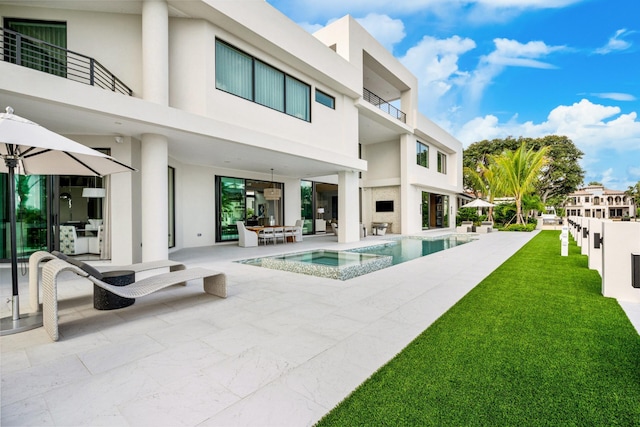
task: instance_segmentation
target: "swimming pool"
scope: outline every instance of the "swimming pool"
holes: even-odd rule
[[[317,250],[237,261],[244,264],[340,280],[346,280],[450,248],[466,243],[472,240],[469,235],[448,235],[435,238],[409,237],[394,238],[381,244],[343,251],[325,250]]]
[[[392,264],[395,265],[428,255],[434,253],[467,243],[472,240],[469,235],[446,235],[439,238],[404,237],[393,240],[380,245],[371,246],[350,250],[352,252],[392,256]]]

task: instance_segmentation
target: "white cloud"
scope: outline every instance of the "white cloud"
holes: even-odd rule
[[[640,166],[636,167],[629,167],[627,171],[628,175],[629,175],[636,178],[640,180]]]
[[[499,123],[497,118],[491,114],[481,118],[475,118],[464,124],[456,134],[458,138],[466,145],[482,139],[501,138],[509,136],[517,136],[537,137],[553,134],[566,135],[583,149],[597,150],[602,149],[612,149],[620,151],[631,151],[640,150],[640,123],[637,119],[637,112],[621,114],[621,108],[595,104],[584,98],[579,102],[569,106],[563,105],[557,107],[548,114],[546,121],[536,124],[530,121],[522,123],[518,122],[516,117],[505,123]]]
[[[298,22],[297,24],[301,27],[308,32],[312,34],[317,31],[323,28],[324,26],[320,24],[314,24],[307,22]]]
[[[473,72],[467,86],[466,95],[467,110],[474,111],[486,89],[498,75],[502,73],[506,67],[511,66],[546,69],[555,68],[554,66],[539,60],[554,52],[563,50],[565,46],[550,46],[541,41],[532,41],[525,43],[521,43],[515,40],[500,38],[494,39],[495,50],[487,55],[481,57],[478,67]]]
[[[454,86],[460,87],[468,80],[469,74],[459,69],[458,63],[460,56],[475,48],[476,44],[473,40],[456,36],[445,39],[438,39],[426,35],[418,44],[408,49],[405,55],[399,59],[418,79],[420,86],[420,97],[422,101],[421,110],[424,114],[430,116],[443,111],[438,100],[449,93]],[[451,102],[449,108],[451,112]]]
[[[636,97],[630,94],[610,92],[606,93],[593,93],[590,95],[605,99],[609,99],[617,101],[635,101]]]
[[[627,49],[631,47],[631,43],[621,38],[632,33],[625,29],[620,29],[611,37],[606,45],[602,47],[595,50],[595,54],[606,54],[617,51],[622,51]]]
[[[640,123],[636,112],[622,113],[620,107],[595,104],[586,99],[571,105],[561,105],[553,109],[548,115],[546,121],[540,123],[520,122],[516,116],[501,124],[496,116],[488,115],[470,120],[457,130],[447,127],[465,146],[479,140],[522,136],[535,138],[553,134],[565,135],[572,140],[577,147],[585,153],[581,163],[582,167],[588,170],[585,181],[600,181],[614,188],[623,189],[632,183],[632,177],[640,177]]]
[[[554,52],[565,49],[565,46],[550,46],[541,41],[531,41],[527,43],[521,43],[515,40],[500,38],[494,39],[495,50],[482,59],[487,63],[503,66],[513,66],[539,68],[556,68],[552,65],[538,60],[538,58],[544,57]]]
[[[348,14],[355,16],[371,13],[382,14],[388,14],[393,16],[408,15],[423,12],[427,12],[440,17],[471,15],[474,21],[494,22],[506,16],[511,17],[516,16],[526,10],[561,8],[585,1],[586,0],[408,0],[391,2],[384,0],[269,0],[269,2],[284,10],[290,10],[292,16],[296,15],[295,10],[301,10],[307,17],[324,20]]]
[[[391,18],[387,15],[383,15],[371,13],[362,18],[357,18],[356,20],[379,42],[390,52],[393,52],[393,46],[403,40],[406,34],[404,24],[401,20]]]
[[[612,188],[612,185],[616,186],[613,184],[618,182],[618,180],[614,175],[614,170],[613,168],[609,168],[602,172],[600,179],[598,181],[602,183],[603,184],[605,188]]]

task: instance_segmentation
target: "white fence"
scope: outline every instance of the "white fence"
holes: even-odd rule
[[[602,294],[607,297],[615,298],[621,301],[640,303],[640,288],[633,287],[633,269],[632,254],[640,254],[640,222],[633,222],[615,221],[581,217],[568,217],[570,233],[581,249],[581,253],[588,256],[589,268],[598,271],[602,278]]]

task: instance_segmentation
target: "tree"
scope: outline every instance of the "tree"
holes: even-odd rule
[[[600,182],[594,181],[590,181],[588,184],[588,186],[601,186],[604,185]]]
[[[549,161],[541,170],[541,174],[535,185],[536,192],[540,197],[543,203],[547,205],[558,205],[565,196],[575,191],[584,180],[584,172],[578,163],[584,154],[565,136],[552,135],[540,138],[521,138],[516,139],[509,137],[505,139],[484,140],[471,144],[464,152],[463,162],[464,166],[476,170],[479,164],[489,166],[489,158],[493,155],[498,155],[506,150],[515,151],[524,143],[534,151],[538,151],[544,147],[549,147],[547,155]],[[471,188],[471,183],[467,180],[465,174],[465,188]]]
[[[625,193],[628,196],[634,198],[634,200],[636,208],[640,208],[640,181],[638,181],[635,185],[631,186],[629,186]],[[638,216],[637,212],[635,216]]]
[[[501,185],[502,183],[497,172],[497,168],[494,162],[490,162],[489,166],[479,163],[475,169],[464,167],[464,176],[471,184],[476,197],[486,197],[490,203],[493,203],[495,198],[501,195],[502,191]],[[493,207],[489,207],[488,218],[489,221],[493,220]]]
[[[489,160],[495,163],[496,173],[501,182],[501,187],[505,194],[514,197],[516,205],[516,214],[517,224],[521,224],[525,223],[522,213],[522,203],[523,197],[534,192],[536,187],[535,185],[541,172],[547,165],[549,161],[546,156],[548,151],[550,151],[550,147],[543,147],[536,151],[534,148],[527,149],[525,141],[517,150],[513,151],[508,150],[498,156],[491,156]]]

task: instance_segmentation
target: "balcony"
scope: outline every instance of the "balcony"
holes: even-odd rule
[[[399,120],[404,123],[406,123],[406,114],[395,107],[389,103],[367,89],[363,87],[363,98],[368,102],[374,105],[383,111]]]
[[[4,61],[68,79],[107,90],[131,96],[134,92],[112,73],[95,59],[10,30],[0,27],[0,58]]]

